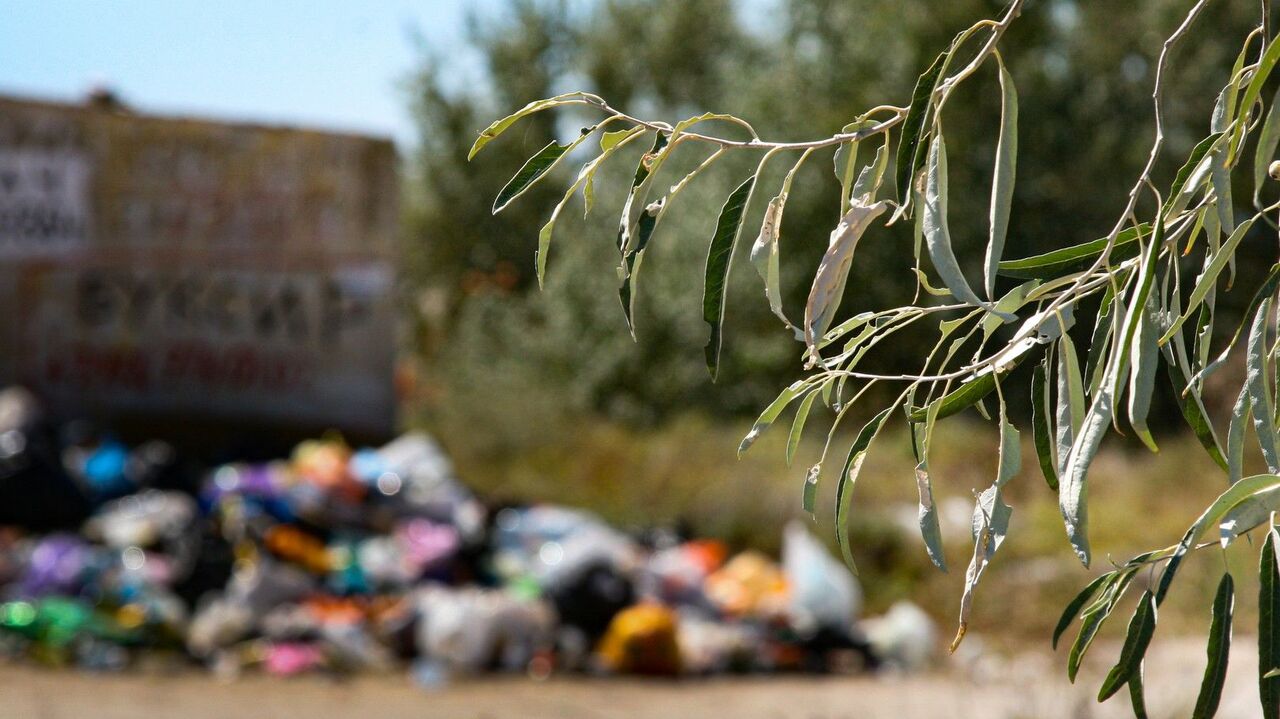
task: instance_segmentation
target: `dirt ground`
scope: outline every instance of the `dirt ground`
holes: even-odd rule
[[[515,677],[456,682],[434,692],[415,687],[404,674],[336,681],[313,677],[285,680],[254,675],[223,683],[198,672],[167,676],[153,674],[93,675],[23,666],[0,666],[0,719],[136,719],[156,717],[190,719],[320,719],[357,717],[474,719],[508,717],[583,719],[635,718],[742,719],[797,717],[804,719],[952,718],[1015,719],[1097,719],[1132,716],[1124,692],[1101,706],[1092,697],[1117,647],[1098,646],[1091,653],[1095,661],[1073,687],[1061,672],[1062,657],[1032,651],[1010,659],[948,659],[939,670],[924,675],[851,678],[775,677],[741,677],[681,682],[560,678],[539,682]],[[1148,704],[1152,718],[1189,716],[1205,663],[1202,639],[1168,640],[1153,646],[1146,673]],[[1227,719],[1258,718],[1255,647],[1252,637],[1236,637],[1227,687],[1218,716]]]

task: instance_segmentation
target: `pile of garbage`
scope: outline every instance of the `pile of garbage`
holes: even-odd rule
[[[101,670],[120,670],[156,653],[189,658],[226,677],[254,668],[276,675],[405,669],[423,686],[437,686],[456,676],[503,670],[543,678],[554,672],[619,673],[667,676],[747,672],[851,672],[889,665],[912,669],[927,660],[934,640],[932,626],[920,610],[903,604],[877,620],[858,621],[862,596],[855,578],[799,522],[786,527],[781,563],[752,550],[732,556],[720,541],[682,537],[667,529],[625,534],[587,512],[555,505],[488,507],[460,482],[441,448],[423,433],[409,433],[380,448],[352,449],[336,435],[301,443],[288,459],[202,468],[184,460],[163,441],[127,446],[83,424],[50,425],[32,397],[17,388],[0,392],[0,657]]]

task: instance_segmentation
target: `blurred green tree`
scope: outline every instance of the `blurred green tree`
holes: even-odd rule
[[[491,429],[485,441],[521,444],[585,413],[644,423],[695,408],[727,414],[755,414],[791,375],[802,347],[788,339],[759,297],[759,280],[743,260],[731,280],[722,381],[712,388],[699,351],[707,332],[699,317],[702,263],[720,201],[750,170],[728,157],[718,172],[698,179],[660,227],[642,279],[635,344],[614,301],[616,211],[625,174],[641,149],[610,163],[598,177],[599,206],[585,223],[571,204],[558,222],[545,291],[538,292],[532,268],[537,232],[579,163],[571,162],[500,215],[491,215],[491,199],[525,159],[552,139],[576,133],[588,116],[537,114],[471,164],[465,150],[487,121],[531,100],[571,89],[594,91],[618,106],[646,116],[682,117],[709,110],[749,117],[765,136],[786,140],[829,135],[873,103],[907,96],[920,68],[974,18],[996,14],[1004,3],[986,0],[939,3],[892,0],[602,0],[574,4],[558,0],[512,0],[504,11],[471,18],[467,43],[483,63],[483,83],[459,82],[457,62],[426,53],[409,86],[421,133],[411,162],[405,284],[415,314],[418,349],[428,358],[438,418]],[[1030,4],[1001,46],[1022,95],[1021,150],[1006,257],[1019,257],[1089,240],[1112,221],[1147,153],[1152,113],[1148,94],[1160,41],[1185,10],[1183,2],[1109,3],[1048,0]],[[958,256],[979,259],[986,239],[987,197],[1000,108],[994,75],[981,73],[963,87],[947,115],[953,191],[951,224]],[[1189,36],[1172,68],[1177,80],[1169,85],[1168,143],[1156,175],[1168,178],[1206,130],[1205,117],[1256,8],[1221,2],[1207,10],[1204,22],[1222,31]],[[839,211],[829,151],[805,165],[787,208],[782,286],[787,307],[800,307]],[[863,244],[841,314],[909,301],[916,281],[900,260],[911,253],[910,227],[894,226],[885,240]],[[921,337],[905,333],[868,367],[884,368],[914,357]],[[1220,327],[1231,328],[1244,300],[1226,295]],[[677,157],[671,183],[702,157]],[[1241,271],[1261,273],[1266,264],[1243,262]],[[783,170],[776,166],[765,184],[773,185]],[[1114,42],[1119,27],[1133,42]]]

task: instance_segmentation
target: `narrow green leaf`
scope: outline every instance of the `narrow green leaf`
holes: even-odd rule
[[[1213,257],[1199,277],[1188,299],[1187,308],[1160,340],[1161,345],[1167,342],[1180,328],[1205,299],[1209,292],[1215,288],[1219,276],[1254,222],[1253,217],[1239,225]]]
[[[1085,270],[1096,260],[1107,244],[1107,237],[1022,259],[1001,261],[998,265],[999,275],[1015,278],[1051,280],[1068,273]],[[1141,246],[1136,242],[1140,236],[1145,236],[1151,232],[1150,223],[1143,223],[1137,227],[1132,227],[1119,232],[1109,259],[1114,263],[1137,256]]]
[[[930,407],[937,406],[937,418],[944,418],[955,414],[973,405],[994,390],[996,385],[996,378],[993,372],[986,372],[978,376],[965,381],[960,387],[931,404]],[[913,410],[910,415],[911,422],[921,422],[927,418],[929,411],[928,407]]]
[[[1207,527],[1218,522],[1227,511],[1246,498],[1259,492],[1270,490],[1280,485],[1280,476],[1272,474],[1263,474],[1244,478],[1233,484],[1218,497],[1197,519],[1184,535],[1172,554],[1160,579],[1156,593],[1157,604],[1162,602],[1186,553],[1194,546]]]
[[[1136,719],[1148,719],[1147,709],[1146,711],[1143,684],[1143,677],[1145,670],[1145,662],[1139,664],[1138,670],[1130,677],[1128,684],[1131,705]]]
[[[524,117],[546,109],[571,102],[594,99],[594,95],[576,91],[559,95],[551,98],[534,101],[514,113],[495,121],[479,134],[467,156],[468,162],[487,144],[498,136],[517,121]]]
[[[849,541],[848,524],[848,516],[851,504],[851,496],[864,460],[872,442],[878,434],[886,418],[896,409],[895,405],[887,408],[878,414],[861,429],[850,449],[843,466],[836,490],[835,511],[835,522],[837,534],[837,541],[843,558],[847,566],[856,573],[856,566],[853,558]]]
[[[752,428],[744,437],[740,444],[737,453],[739,457],[749,449],[764,431],[768,429],[789,404],[802,394],[808,384],[805,380],[799,380],[786,387],[762,412],[754,423]]]
[[[583,189],[585,203],[589,212],[590,199],[589,188],[596,172],[606,159],[633,139],[644,133],[641,127],[634,127],[627,130],[603,133],[601,140],[602,153],[582,166],[575,182],[566,192],[539,233],[539,245],[536,255],[536,270],[539,287],[543,287],[547,257],[552,238],[553,230],[559,216],[579,187]]]
[[[860,141],[854,140],[840,144],[834,153],[835,175],[841,187],[841,214],[847,212],[850,206],[852,189],[856,179],[857,159]],[[874,122],[862,118],[852,123],[846,125],[841,129],[841,134],[854,133],[872,126]]]
[[[1248,307],[1243,315],[1243,319],[1225,348],[1214,360],[1206,365],[1192,378],[1192,382],[1199,382],[1225,363],[1263,301],[1274,294],[1280,285],[1280,262],[1271,268],[1267,276],[1252,297]]]
[[[1269,521],[1272,514],[1280,510],[1280,486],[1256,492],[1239,501],[1226,511],[1218,523],[1220,545],[1226,547],[1238,537]]]
[[[1135,287],[1125,314],[1121,333],[1108,369],[1109,374],[1107,380],[1115,385],[1115,395],[1119,395],[1123,388],[1123,379],[1128,373],[1131,351],[1139,330],[1147,315],[1149,301],[1158,271],[1157,264],[1165,233],[1163,223],[1157,223],[1147,246],[1135,280]]]
[[[1234,585],[1232,575],[1226,572],[1220,581],[1212,607],[1212,618],[1208,636],[1207,649],[1207,664],[1196,704],[1191,719],[1210,719],[1215,715],[1219,705],[1227,673],[1230,647],[1232,635],[1232,623],[1234,603]]]
[[[496,214],[545,175],[566,153],[572,147],[572,143],[566,146],[553,141],[524,163],[516,174],[502,189],[494,201],[492,212]]]
[[[1280,569],[1277,564],[1276,551],[1277,534],[1273,527],[1266,535],[1261,552],[1259,570],[1259,583],[1258,654],[1260,699],[1263,711],[1262,716],[1269,717],[1280,716],[1280,677],[1268,676],[1270,667],[1280,667]]]
[[[1060,475],[1065,469],[1065,464],[1077,435],[1082,427],[1087,409],[1085,399],[1084,385],[1077,354],[1074,343],[1068,334],[1064,334],[1057,343],[1057,389],[1058,395],[1055,414],[1056,422],[1056,447],[1057,471]]]
[[[1111,420],[1113,409],[1112,383],[1104,381],[1096,393],[1069,454],[1059,480],[1059,505],[1066,527],[1069,540],[1080,561],[1087,567],[1092,558],[1087,537],[1088,515],[1087,473],[1089,466],[1097,452]]]
[[[1052,648],[1056,650],[1059,641],[1062,635],[1089,601],[1102,587],[1113,579],[1115,573],[1106,573],[1095,578],[1068,603],[1059,619],[1052,636]]]
[[[979,299],[964,276],[953,250],[948,224],[948,163],[944,137],[939,131],[931,140],[926,165],[926,177],[923,209],[923,230],[926,248],[931,260],[943,283],[956,299],[965,303],[984,307],[995,313],[995,307]],[[1015,316],[1005,313],[1005,320],[1012,320]]]
[[[1253,202],[1256,208],[1260,206],[1260,195],[1267,178],[1269,165],[1275,159],[1277,148],[1280,144],[1280,114],[1275,107],[1280,100],[1280,90],[1278,90],[1271,103],[1257,141],[1255,150],[1253,179],[1254,183]]]
[[[1115,573],[1105,588],[1100,599],[1084,612],[1079,632],[1068,654],[1068,680],[1074,682],[1081,664],[1099,630],[1110,616],[1118,602],[1122,599],[1137,570],[1126,570]]]
[[[917,163],[920,156],[920,141],[931,102],[932,94],[949,56],[950,50],[940,53],[931,65],[917,79],[907,113],[901,125],[900,138],[895,160],[896,186],[899,202],[905,206],[910,201],[910,193],[913,176],[918,167]]]
[[[788,437],[786,452],[786,459],[787,467],[791,466],[794,456],[803,435],[805,425],[813,404],[820,392],[810,391],[801,402],[794,419]]]
[[[1156,452],[1158,448],[1147,425],[1147,417],[1155,385],[1156,372],[1159,362],[1159,350],[1156,342],[1157,331],[1149,311],[1141,314],[1138,330],[1134,337],[1131,347],[1132,358],[1130,375],[1128,408],[1130,423],[1136,434],[1151,451]]]
[[[995,281],[1007,233],[1016,173],[1018,118],[1018,94],[1012,77],[997,53],[997,58],[1002,95],[1000,132],[997,146],[989,218],[990,235],[985,260],[985,284],[986,294],[989,299],[994,299]]]
[[[663,152],[668,145],[671,137],[668,133],[656,132],[651,149],[640,158],[634,174],[632,184],[625,201],[619,225],[617,245],[622,256],[634,250],[634,233],[641,212],[646,205],[648,193],[654,174],[658,168],[660,158],[665,156]]]
[[[888,164],[888,140],[886,136],[886,141],[878,147],[873,162],[863,168],[853,186],[851,193],[852,198],[859,200],[865,204],[872,203],[881,184]]]
[[[1167,200],[1161,216],[1168,217],[1178,209],[1175,205],[1184,194],[1190,194],[1190,192],[1183,193],[1193,173],[1199,169],[1207,153],[1224,137],[1225,133],[1216,131],[1200,141],[1193,149],[1184,165],[1180,168],[1170,189]]]
[[[725,294],[733,254],[741,231],[747,203],[756,179],[754,174],[730,194],[721,210],[709,250],[705,270],[703,301],[703,318],[710,328],[710,334],[705,351],[708,369],[714,381],[718,371],[722,340],[722,328],[725,306]]]
[[[785,176],[781,190],[767,205],[759,234],[750,251],[750,261],[764,282],[766,296],[771,310],[784,324],[788,328],[800,335],[800,332],[787,317],[783,309],[780,282],[780,268],[779,249],[784,210],[795,175],[809,154],[806,150]]]
[[[917,461],[915,471],[919,500],[918,521],[928,556],[934,565],[944,572],[947,571],[937,508],[933,498],[932,485],[928,466],[929,450],[933,428],[938,418],[939,402],[930,403],[925,421],[911,425],[913,452]]]
[[[818,482],[821,470],[821,461],[811,467],[807,470],[802,495],[802,507],[804,511],[814,518]]]
[[[1039,464],[1045,479],[1051,490],[1056,492],[1058,488],[1057,463],[1053,441],[1053,430],[1048,412],[1049,392],[1046,375],[1049,364],[1049,358],[1047,354],[1044,361],[1036,366],[1033,374],[1031,391],[1033,438]]]
[[[1115,297],[1109,286],[1096,316],[1088,352],[1084,373],[1084,377],[1088,382],[1088,394],[1092,396],[1096,393],[1101,383],[1105,368],[1104,358],[1109,347],[1115,313],[1113,309],[1115,305]],[[1060,460],[1064,459],[1060,452]],[[1117,281],[1123,281],[1123,277]]]
[[[1243,458],[1246,428],[1252,417],[1252,409],[1250,401],[1249,388],[1246,382],[1242,387],[1233,408],[1228,433],[1226,458],[1229,484],[1233,484],[1241,479],[1243,470]]]
[[[618,268],[619,296],[628,330],[635,336],[633,321],[636,277],[642,264],[644,253],[655,229],[666,198],[647,204],[647,199],[656,174],[663,161],[668,155],[674,133],[657,132],[651,150],[640,158],[620,217],[617,244],[622,259]]]
[[[1120,657],[1104,681],[1098,695],[1098,702],[1106,700],[1127,683],[1129,679],[1138,669],[1146,652],[1155,629],[1157,620],[1156,602],[1152,592],[1148,590],[1142,596],[1128,626]]]
[[[610,154],[618,147],[644,134],[646,129],[637,126],[624,130],[602,133],[600,140],[601,157]],[[584,204],[583,213],[584,218],[588,217],[594,205],[594,175],[599,166],[598,163],[582,178],[582,191]]]
[[[1260,95],[1262,89],[1280,57],[1280,43],[1273,38],[1258,63],[1237,107],[1245,113],[1251,112]],[[1245,123],[1238,121],[1233,135],[1228,160],[1234,158],[1243,137]]]
[[[1170,360],[1165,363],[1166,370],[1180,406],[1182,416],[1208,454],[1224,471],[1229,468],[1211,422],[1208,417],[1199,392],[1193,387],[1188,387],[1187,377],[1175,361]]]
[[[1248,389],[1256,437],[1269,470],[1273,473],[1280,473],[1280,441],[1275,428],[1271,394],[1268,387],[1268,380],[1270,374],[1267,349],[1267,333],[1272,301],[1268,296],[1259,306],[1254,316],[1247,345],[1246,358],[1246,385]]]

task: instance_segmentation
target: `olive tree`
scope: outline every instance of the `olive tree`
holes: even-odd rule
[[[1259,552],[1259,690],[1265,716],[1280,716],[1280,528],[1280,437],[1276,430],[1280,385],[1275,375],[1280,346],[1274,303],[1280,280],[1279,263],[1253,288],[1243,322],[1214,342],[1217,293],[1232,289],[1238,248],[1276,232],[1280,200],[1268,198],[1267,175],[1279,173],[1280,118],[1262,92],[1280,56],[1265,0],[1213,107],[1208,130],[1167,186],[1152,176],[1165,144],[1164,90],[1170,57],[1187,34],[1215,30],[1196,26],[1210,0],[1195,1],[1159,50],[1152,92],[1155,139],[1117,219],[1097,240],[1019,259],[1004,258],[1018,157],[1018,91],[1000,53],[1001,40],[1015,25],[1025,0],[1011,0],[999,18],[981,20],[958,34],[920,75],[906,104],[870,107],[830,137],[794,143],[763,140],[747,119],[709,112],[672,123],[632,115],[593,93],[572,92],[533,102],[482,130],[470,158],[523,117],[571,105],[597,113],[598,120],[567,142],[551,142],[529,159],[498,194],[492,212],[500,212],[579,148],[598,145],[538,233],[537,276],[543,277],[557,219],[580,191],[586,212],[593,210],[595,174],[611,157],[632,143],[646,147],[631,179],[617,230],[618,296],[630,326],[646,250],[656,229],[684,189],[728,154],[756,156],[755,168],[723,201],[706,256],[702,308],[708,331],[705,360],[713,379],[720,363],[728,277],[758,194],[764,210],[748,254],[771,310],[798,343],[803,374],[765,408],[740,446],[740,453],[795,404],[786,450],[790,462],[812,413],[826,407],[835,417],[820,460],[807,471],[803,507],[812,514],[820,480],[835,481],[835,537],[846,562],[854,563],[848,537],[852,491],[870,445],[891,420],[907,424],[916,463],[919,529],[931,561],[946,570],[929,466],[930,443],[937,421],[970,409],[996,424],[999,435],[998,469],[991,486],[977,495],[972,517],[973,554],[966,571],[954,650],[964,638],[977,583],[1006,536],[1012,512],[1001,489],[1021,469],[1021,434],[1011,418],[1002,386],[1014,371],[1030,373],[1030,430],[1039,468],[1058,497],[1069,546],[1084,567],[1090,565],[1088,469],[1106,434],[1125,425],[1153,451],[1158,448],[1146,420],[1159,374],[1171,383],[1191,432],[1226,475],[1227,489],[1172,543],[1116,564],[1088,584],[1067,606],[1054,633],[1054,645],[1078,617],[1081,625],[1067,656],[1072,681],[1091,642],[1141,572],[1152,576],[1134,609],[1119,657],[1099,689],[1100,702],[1127,687],[1136,715],[1143,715],[1143,658],[1157,624],[1158,611],[1186,557],[1257,533]],[[949,233],[946,108],[957,89],[978,72],[995,72],[1001,109],[989,196],[988,233],[980,281],[965,274]],[[795,174],[806,160],[832,152],[842,211],[812,282],[802,314],[787,314],[778,284],[783,217]],[[916,293],[909,304],[860,313],[836,322],[858,244],[874,227],[912,222]],[[1207,665],[1194,716],[1214,715],[1227,669],[1234,601],[1234,579],[1225,573],[1212,606]],[[918,367],[898,374],[866,371],[862,360],[897,333],[914,326],[934,327],[935,344],[921,349]],[[1204,408],[1205,379],[1241,351],[1247,370],[1223,438]],[[862,399],[885,398],[848,447],[833,447],[842,421]],[[691,172],[663,180],[663,165],[678,149],[703,153]],[[1250,426],[1269,473],[1242,477],[1246,439]],[[1252,177],[1252,197],[1232,197],[1232,178],[1243,163]],[[791,162],[778,188],[759,189],[767,164]]]

